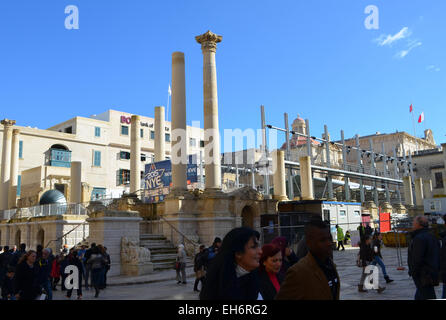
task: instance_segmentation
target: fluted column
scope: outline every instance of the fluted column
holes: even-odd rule
[[[19,149],[20,129],[13,129],[12,140],[11,163],[10,177],[9,190],[9,200],[8,207],[11,208],[16,207],[17,201],[17,188],[18,184],[19,162]]]
[[[82,163],[79,161],[74,161],[72,162],[71,163],[71,183],[70,202],[73,203],[81,203],[82,188],[81,184],[82,180]]]
[[[301,192],[301,196],[302,200],[314,200],[313,181],[311,167],[311,158],[308,156],[304,156],[299,159],[300,166]]]
[[[425,179],[427,180],[423,180],[423,194],[425,199],[429,199],[433,197],[433,191],[432,180],[430,179]]]
[[[423,202],[424,196],[423,183],[422,178],[419,178],[415,179],[415,186],[416,200],[416,204],[418,207],[423,206],[424,200]]]
[[[165,110],[163,106],[156,106],[155,109],[155,162],[157,162],[165,160]]]
[[[0,210],[8,210],[9,192],[9,183],[11,171],[11,157],[12,135],[12,128],[16,121],[14,120],[5,119],[0,122],[4,127],[3,135],[2,154],[1,170],[0,191]]]
[[[412,180],[410,175],[403,177],[403,185],[404,189],[405,203],[403,203],[407,206],[412,206],[414,205],[413,200],[412,184]]]
[[[172,55],[172,98],[171,102],[172,108],[171,116],[172,114],[171,129],[172,133],[171,140],[172,182],[172,188],[173,194],[179,194],[187,189],[187,150],[186,127],[186,100],[185,77],[185,61],[183,52],[174,52]]]
[[[131,120],[131,144],[130,167],[130,194],[140,190],[141,180],[140,172],[141,162],[141,150],[140,127],[141,129],[140,120],[140,116],[132,115]]]
[[[199,36],[195,37],[196,41],[201,44],[203,56],[203,85],[204,117],[205,143],[205,167],[206,179],[205,188],[208,190],[221,190],[221,169],[220,146],[218,115],[217,77],[215,56],[217,47],[217,43],[221,42],[223,37],[209,31]]]
[[[280,200],[287,200],[286,187],[285,165],[284,152],[285,151],[277,150],[273,153],[273,174],[274,190],[273,199]]]

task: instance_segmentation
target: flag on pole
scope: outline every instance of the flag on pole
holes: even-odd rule
[[[419,123],[420,123],[424,121],[424,112],[423,111],[419,117],[418,122]]]
[[[169,96],[171,96],[171,87],[169,83],[168,92]]]
[[[413,110],[413,107],[411,103],[410,108],[410,112],[414,111]]]

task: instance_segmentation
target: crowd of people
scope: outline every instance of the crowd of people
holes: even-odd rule
[[[106,288],[107,271],[110,269],[111,261],[106,247],[92,243],[90,248],[84,245],[78,248],[74,247],[69,250],[66,244],[58,255],[54,255],[51,249],[38,245],[36,250],[26,250],[26,244],[22,243],[18,251],[16,245],[11,248],[8,246],[0,247],[0,280],[2,300],[52,300],[53,296],[53,291],[56,291],[59,283],[62,291],[66,291],[66,297],[71,298],[73,289],[67,289],[64,282],[71,272],[66,267],[73,266],[77,267],[78,281],[77,286],[70,285],[70,287],[77,287],[77,298],[82,300],[82,286],[86,291],[92,286],[95,290],[95,297],[97,298],[101,290]]]
[[[199,252],[195,257],[194,269],[196,273],[194,291],[200,292],[197,287],[201,281],[200,300],[340,300],[340,278],[333,260],[333,250],[345,250],[344,245],[352,240],[349,231],[344,234],[342,228],[336,225],[336,231],[338,246],[334,246],[329,223],[317,218],[306,224],[304,236],[297,246],[296,254],[290,247],[286,238],[278,237],[260,247],[258,232],[246,227],[233,229],[222,240],[218,238],[208,250],[202,245]],[[419,216],[414,219],[408,251],[409,275],[413,278],[416,288],[415,300],[436,299],[434,287],[443,282],[443,298],[446,298],[446,232],[440,235],[442,239],[438,241],[430,231],[426,216]],[[379,266],[387,284],[394,282],[388,275],[381,251],[383,236],[367,224],[358,227],[360,237],[357,264],[362,270],[358,288],[359,293],[367,292],[364,283],[367,276],[366,270],[368,265]],[[379,294],[385,291],[385,286],[373,286]]]

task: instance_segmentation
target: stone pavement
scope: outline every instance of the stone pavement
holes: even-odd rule
[[[403,265],[406,269],[402,271],[397,270],[398,265],[397,248],[382,248],[381,251],[388,276],[395,281],[386,285],[380,266],[378,266],[380,275],[379,280],[379,285],[387,287],[380,295],[374,290],[369,290],[365,293],[359,293],[357,286],[361,276],[362,268],[356,267],[356,257],[359,251],[359,248],[346,247],[346,251],[334,251],[334,261],[337,266],[338,272],[341,279],[341,289],[340,300],[414,300],[416,288],[411,277],[408,276],[407,257],[407,248],[401,248],[401,253]],[[441,298],[442,290],[442,284],[436,288],[437,298]]]

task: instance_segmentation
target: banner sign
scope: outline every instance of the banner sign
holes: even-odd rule
[[[146,203],[156,203],[164,200],[165,196],[169,194],[172,183],[172,173],[171,160],[166,160],[145,165],[144,184],[144,197],[143,201]],[[198,188],[197,167],[196,161],[191,161],[193,160],[192,156],[189,156],[189,162],[187,166],[187,185],[188,189],[193,189]]]

